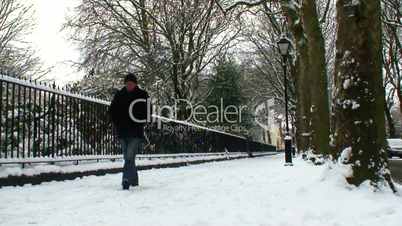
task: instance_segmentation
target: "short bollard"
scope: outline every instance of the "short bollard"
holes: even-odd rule
[[[285,166],[293,166],[292,159],[292,140],[291,136],[287,135],[285,137]]]

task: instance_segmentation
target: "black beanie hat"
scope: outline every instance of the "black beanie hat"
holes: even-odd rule
[[[124,81],[125,83],[129,81],[131,81],[137,83],[137,78],[134,73],[128,73],[125,78]]]

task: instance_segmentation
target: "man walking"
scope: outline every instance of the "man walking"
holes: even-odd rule
[[[132,73],[128,73],[125,78],[125,87],[124,87],[116,93],[113,99],[109,110],[112,122],[116,129],[122,148],[124,159],[124,166],[123,171],[122,186],[124,190],[128,190],[130,186],[138,186],[138,174],[135,162],[136,155],[143,150],[144,136],[144,127],[145,123],[150,121],[150,104],[148,108],[148,93],[138,87],[137,77]]]

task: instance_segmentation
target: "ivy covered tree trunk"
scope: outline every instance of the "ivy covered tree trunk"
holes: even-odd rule
[[[380,0],[337,0],[337,17],[338,31],[336,43],[337,47],[335,77],[336,94],[335,107],[335,124],[336,128],[334,136],[337,153],[335,158],[342,152],[342,161],[350,166],[350,173],[346,178],[348,182],[357,186],[368,179],[373,186],[378,186],[380,182],[387,180],[392,188],[385,147],[385,124],[384,109],[385,93],[382,80],[380,4]]]
[[[295,46],[297,54],[295,79],[297,100],[296,113],[296,124],[298,132],[297,141],[299,150],[304,151],[312,150],[316,154],[329,154],[329,113],[328,94],[327,79],[325,59],[325,48],[316,8],[315,0],[303,0],[301,6],[292,0],[282,0],[282,8],[288,19],[289,27],[295,39]]]
[[[329,137],[330,133],[329,122],[329,110],[328,93],[327,74],[325,58],[325,47],[321,29],[319,23],[315,0],[303,0],[302,5],[302,16],[304,23],[304,29],[307,37],[308,53],[308,76],[307,81],[310,86],[306,91],[310,91],[311,103],[309,108],[311,116],[311,121],[310,126],[312,142],[310,148],[315,154],[320,154],[329,155]]]
[[[311,101],[309,93],[304,91],[309,89],[307,74],[307,64],[306,60],[308,59],[306,50],[305,46],[299,46],[299,54],[296,64],[297,67],[295,77],[295,88],[297,98],[296,109],[296,125],[299,136],[296,137],[297,141],[298,149],[302,152],[306,152],[309,148],[311,144],[311,135],[309,125],[311,118],[309,108]]]

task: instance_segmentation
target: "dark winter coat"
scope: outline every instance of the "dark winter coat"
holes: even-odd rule
[[[109,111],[112,122],[115,127],[117,134],[119,138],[128,138],[132,137],[143,138],[144,136],[144,127],[145,123],[136,122],[130,118],[129,111],[129,107],[132,102],[136,100],[142,99],[148,101],[149,96],[147,92],[137,87],[131,92],[127,91],[126,86],[116,93],[112,101]],[[141,102],[134,103],[132,110],[133,116],[137,119],[146,120],[148,115],[151,114],[151,108],[149,104],[149,109],[147,109],[147,102]]]

